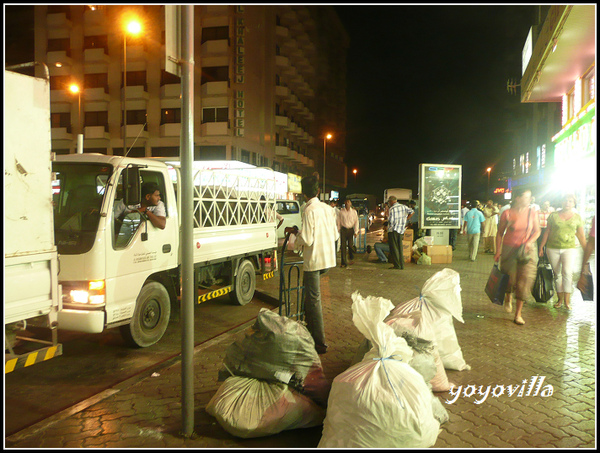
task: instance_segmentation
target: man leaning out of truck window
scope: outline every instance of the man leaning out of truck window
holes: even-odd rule
[[[164,204],[161,200],[160,192],[158,184],[151,182],[147,182],[142,185],[142,198],[140,206],[135,208],[127,208],[121,199],[115,205],[115,218],[119,218],[123,213],[135,211],[136,210],[142,214],[157,228],[164,229],[166,225],[166,209]]]

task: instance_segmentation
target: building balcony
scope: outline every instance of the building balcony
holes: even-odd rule
[[[95,102],[110,103],[110,96],[103,87],[98,87],[96,88],[86,88],[82,96],[86,103],[91,102]]]
[[[149,56],[144,45],[127,44],[126,51],[127,63],[134,62],[138,62],[140,61],[145,62],[148,60]]]
[[[293,157],[292,158],[292,153],[297,153],[294,151],[290,150],[290,148],[286,146],[276,146],[275,149],[275,153],[276,157],[278,157],[283,158],[287,160],[291,160]]]
[[[275,126],[287,128],[289,126],[289,122],[290,122],[288,117],[280,115],[276,115],[275,118]]]
[[[86,8],[84,12],[84,25],[86,29],[93,27],[106,27],[106,18],[105,11],[98,9],[94,9],[94,10]]]
[[[70,127],[60,127],[58,128],[51,128],[51,137],[52,141],[66,141],[71,142],[73,139],[73,135]]]
[[[229,135],[228,122],[210,122],[201,124],[201,136],[225,136]]]
[[[71,57],[69,56],[69,52],[62,50],[64,51],[49,51],[47,54],[47,62],[48,66],[56,66],[57,63],[59,63],[63,66],[72,66],[73,61]]]
[[[86,140],[90,139],[99,140],[110,140],[110,135],[106,129],[106,127],[101,125],[102,126],[86,126],[84,129],[84,139]]]
[[[209,40],[202,44],[201,49],[201,55],[205,57],[207,56],[222,55],[227,55],[229,47],[229,42],[226,38],[222,40]]]
[[[110,59],[106,52],[106,48],[92,48],[84,50],[84,64],[108,64],[110,61]]]
[[[181,84],[167,84],[162,86],[161,87],[161,99],[181,99]]]
[[[126,138],[130,138],[147,139],[149,135],[148,132],[143,124],[128,124],[126,127]],[[124,126],[121,126],[121,136],[122,138],[123,130]]]
[[[123,95],[124,88],[126,91],[125,95],[125,99],[128,101],[142,100],[149,101],[149,95],[146,86],[140,85],[136,85],[132,86],[128,86],[121,89],[121,95]]]
[[[289,36],[289,29],[286,27],[278,25],[277,27],[276,25],[276,36],[280,38],[288,38]]]
[[[47,27],[51,29],[64,28],[70,29],[72,26],[72,22],[68,18],[66,13],[62,12],[63,13],[55,13],[47,14]]]
[[[202,96],[211,96],[228,95],[228,81],[220,81],[218,82],[207,82],[201,86],[201,92]]]
[[[160,137],[179,137],[181,132],[181,123],[167,123],[160,125]]]
[[[279,85],[275,87],[275,95],[282,98],[286,98],[288,97],[290,93],[290,89],[288,87],[284,86],[279,86]]]
[[[50,99],[51,103],[66,103],[71,104],[74,100],[77,101],[77,96],[73,94],[69,91],[65,89],[61,90],[50,90]]]
[[[293,134],[297,131],[297,124],[290,120],[288,124],[284,129]]]
[[[290,67],[289,59],[287,57],[279,55],[275,55],[275,62],[277,67],[284,69],[286,69]]]

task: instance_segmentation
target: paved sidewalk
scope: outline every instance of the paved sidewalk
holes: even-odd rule
[[[594,448],[596,413],[596,303],[583,301],[576,293],[571,312],[529,300],[522,313],[527,325],[519,326],[512,322],[514,316],[488,301],[483,290],[493,263],[493,256],[480,253],[475,262],[468,261],[465,238],[460,236],[452,264],[423,266],[408,263],[404,271],[390,270],[388,264],[377,264],[375,253],[358,255],[354,265],[332,269],[322,277],[323,308],[329,351],[321,357],[326,377],[331,380],[348,367],[363,337],[352,324],[351,295],[357,289],[361,294],[385,297],[397,305],[418,296],[419,290],[428,278],[446,266],[459,272],[461,279],[464,324],[454,321],[457,337],[470,371],[447,371],[448,377],[461,390],[454,395],[449,392],[436,394],[445,404],[451,420],[443,425],[435,448]],[[239,439],[228,434],[205,411],[205,407],[220,385],[216,378],[226,350],[236,332],[250,327],[250,322],[237,330],[218,337],[198,347],[194,356],[195,374],[195,437],[181,437],[181,365],[179,360],[171,360],[142,379],[135,378],[42,422],[5,439],[5,447],[12,448],[315,448],[319,441],[322,427],[295,430],[268,437],[253,439]],[[259,291],[278,297],[278,277],[258,284]],[[542,383],[536,396],[536,387],[527,393],[532,379]],[[514,393],[509,397],[509,385]],[[369,235],[370,244],[376,239]]]

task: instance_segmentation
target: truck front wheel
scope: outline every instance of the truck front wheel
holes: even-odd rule
[[[235,277],[233,285],[233,290],[231,294],[231,300],[235,303],[241,305],[245,305],[251,301],[254,295],[256,286],[256,274],[254,266],[249,260],[243,260],[238,267],[237,275]]]
[[[143,286],[141,291],[136,301],[136,305],[134,315],[129,325],[121,326],[120,328],[122,336],[126,342],[135,347],[147,347],[153,345],[161,339],[167,328],[169,322],[171,309],[169,296],[165,287],[161,284],[157,282],[149,282]]]

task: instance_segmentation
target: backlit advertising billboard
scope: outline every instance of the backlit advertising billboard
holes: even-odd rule
[[[462,165],[436,164],[420,164],[419,169],[419,211],[420,215],[419,222],[420,228],[427,229],[460,229],[460,210]]]

